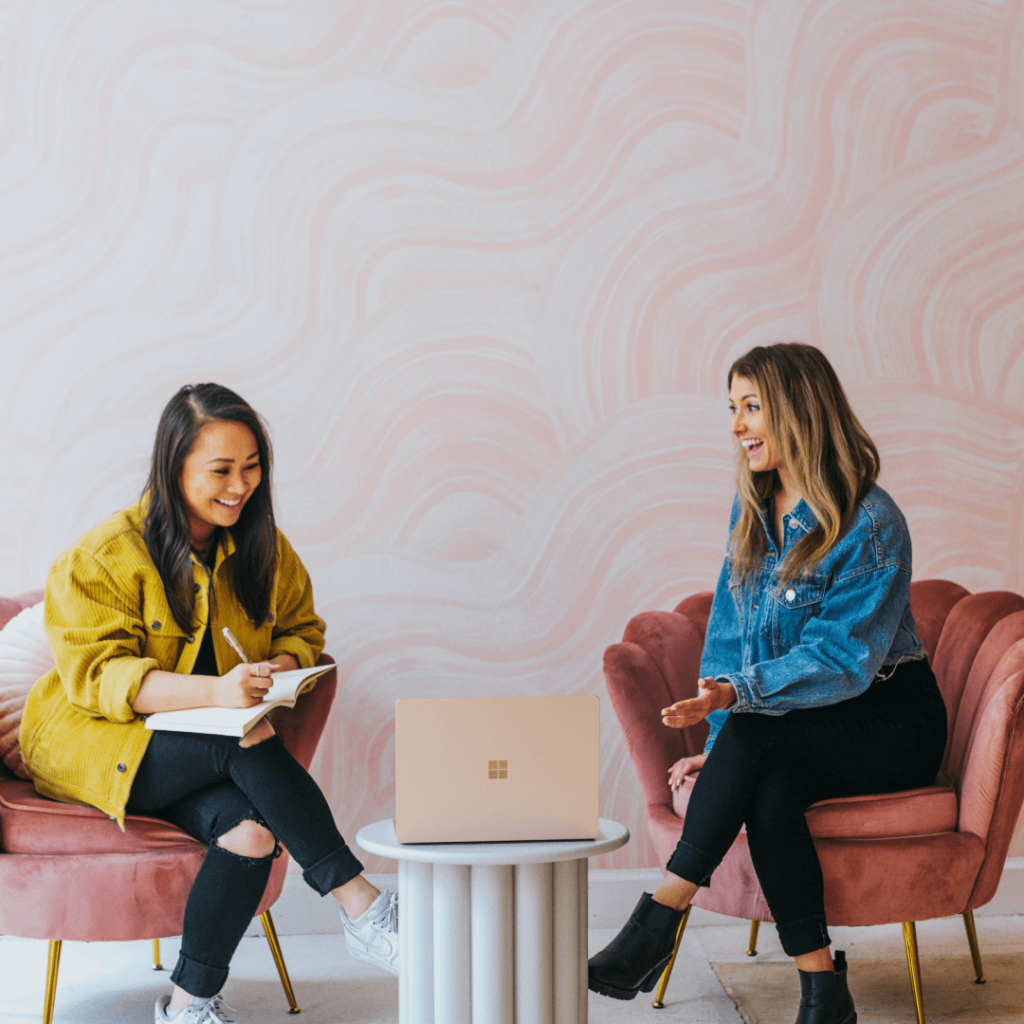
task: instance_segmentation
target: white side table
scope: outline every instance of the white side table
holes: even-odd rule
[[[626,826],[600,818],[598,839],[560,842],[433,844],[402,845],[397,841],[391,819],[361,828],[355,841],[363,850],[399,861],[400,1024],[587,1024],[587,935],[588,913],[587,858],[619,848],[630,839]]]

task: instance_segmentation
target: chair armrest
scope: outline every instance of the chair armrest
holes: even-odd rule
[[[628,624],[623,641],[608,648],[604,658],[604,672],[608,691],[648,805],[671,805],[672,793],[668,783],[668,770],[679,758],[702,752],[708,729],[706,722],[681,730],[667,728],[661,721],[660,710],[678,700],[696,696],[704,632],[687,616],[673,612],[651,611],[636,616]]]

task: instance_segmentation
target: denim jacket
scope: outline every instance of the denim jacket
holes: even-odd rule
[[[779,715],[795,709],[834,704],[864,692],[884,667],[926,657],[910,608],[911,542],[905,519],[890,495],[875,485],[859,504],[836,544],[807,574],[784,584],[779,581],[778,566],[784,556],[818,521],[803,499],[784,519],[784,540],[781,554],[769,526],[770,507],[762,507],[760,517],[767,541],[767,554],[744,583],[735,573],[731,555],[727,555],[717,586],[707,628],[700,673],[734,685],[737,700],[728,711],[715,711],[708,718],[711,730],[704,749],[709,751],[728,713],[754,712]],[[740,515],[739,497],[733,503],[729,534]]]

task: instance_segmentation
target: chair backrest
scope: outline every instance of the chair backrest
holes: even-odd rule
[[[1010,633],[1000,633],[998,645],[986,644],[996,625],[1011,614],[1024,609],[1024,597],[1008,592],[995,591],[964,595],[948,608],[935,647],[929,649],[930,658],[947,710],[949,733],[943,766],[953,779],[958,779],[967,755],[966,741],[962,721],[972,721],[984,684],[998,660],[1015,641]],[[927,581],[921,585],[911,584],[912,608],[917,619],[919,606],[926,621],[931,610],[921,597],[928,584],[940,581]],[[978,661],[984,647],[987,656]],[[933,624],[938,618],[933,613]]]
[[[36,604],[43,599],[44,591],[35,589],[12,598],[0,597],[0,630],[12,618],[25,608]]]
[[[958,831],[977,835],[985,844],[985,856],[969,905],[973,908],[988,902],[996,891],[1024,798],[1024,600],[1017,595],[997,592],[967,596],[950,611],[934,661],[951,721],[944,770],[957,789],[959,800]]]
[[[696,695],[699,664],[704,638],[703,628],[685,616],[663,611],[648,611],[635,616],[627,625],[623,641],[608,648],[604,656],[604,670],[609,697],[621,726],[630,759],[636,770],[647,808],[672,806],[672,792],[668,783],[667,768],[682,757],[702,751],[708,730],[706,722],[680,730],[664,728],[660,720],[660,710],[675,701]]]
[[[958,792],[958,831],[976,835],[985,842],[985,856],[970,902],[971,908],[983,905],[994,896],[1024,798],[1024,597],[1014,593],[997,591],[972,594],[947,581],[931,580],[911,584],[911,603],[921,636],[929,653],[947,709],[949,732],[943,770]]]

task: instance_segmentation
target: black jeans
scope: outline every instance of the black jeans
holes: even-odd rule
[[[667,865],[670,873],[704,886],[745,824],[751,859],[787,955],[797,956],[831,945],[826,927],[822,872],[803,811],[812,803],[827,798],[887,792],[933,785],[943,755],[947,729],[945,708],[930,665],[924,660],[900,664],[888,679],[877,679],[864,694],[833,705],[792,711],[778,717],[755,713],[729,714],[694,785],[678,845]]]
[[[302,867],[304,880],[323,896],[361,873],[362,866],[337,830],[331,810],[318,786],[277,736],[243,749],[237,738],[156,731],[152,737],[132,786],[127,811],[163,817],[209,847],[186,903],[180,956],[171,980],[193,996],[208,997],[220,991],[226,979],[232,955],[257,910],[267,884],[274,855],[259,859],[239,856],[218,846],[215,840],[248,818],[266,827]]]

